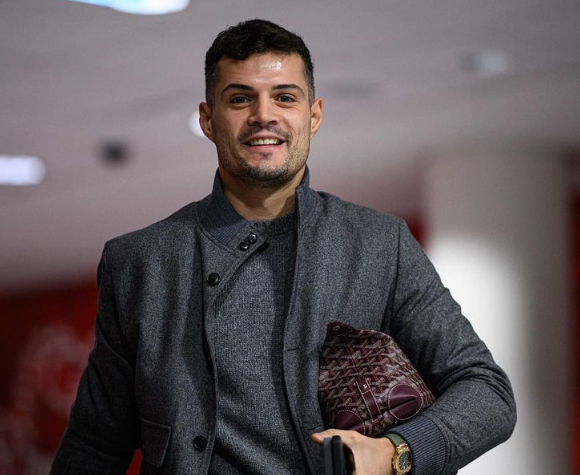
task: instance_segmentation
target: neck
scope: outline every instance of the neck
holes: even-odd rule
[[[295,208],[295,191],[301,182],[304,174],[305,168],[302,169],[291,181],[279,188],[274,189],[253,187],[240,182],[232,177],[220,167],[219,169],[220,175],[224,188],[224,195],[240,215],[247,220],[259,221],[266,220],[270,220],[287,215],[293,212]]]

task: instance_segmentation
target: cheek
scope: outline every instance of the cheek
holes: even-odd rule
[[[223,143],[232,142],[236,142],[237,140],[238,134],[237,130],[227,124],[222,123],[219,127],[214,130],[214,134],[219,141]]]
[[[301,128],[300,131],[300,138],[304,140],[309,140],[311,136],[311,125],[310,118],[308,118],[308,120],[303,123]]]
[[[228,114],[218,113],[214,113],[214,115],[212,118],[212,125],[214,133],[218,133],[222,136],[226,136],[230,134],[236,127],[237,121],[235,117],[232,117]]]

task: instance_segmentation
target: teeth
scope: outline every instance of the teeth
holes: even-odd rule
[[[258,139],[252,140],[248,143],[252,146],[263,145],[276,145],[280,144],[280,140],[275,138],[269,138],[265,139]]]

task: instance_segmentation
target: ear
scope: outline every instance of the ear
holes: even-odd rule
[[[200,126],[205,136],[213,142],[214,141],[212,128],[211,123],[211,115],[212,111],[208,104],[204,102],[199,104],[199,120]]]
[[[323,102],[322,98],[318,98],[314,100],[314,101],[311,107],[311,129],[310,136],[311,138],[315,135],[323,121]]]

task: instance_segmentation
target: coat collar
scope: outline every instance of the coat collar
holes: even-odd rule
[[[239,245],[239,241],[256,227],[258,223],[246,219],[239,215],[231,203],[225,198],[223,185],[218,171],[216,171],[213,186],[212,193],[200,202],[199,215],[202,224],[209,233],[222,244],[230,248],[235,248]],[[312,212],[316,196],[316,192],[309,187],[309,170],[307,166],[302,181],[296,189],[297,212],[294,214],[299,226],[306,221]],[[285,226],[284,218],[280,218],[281,226]]]

